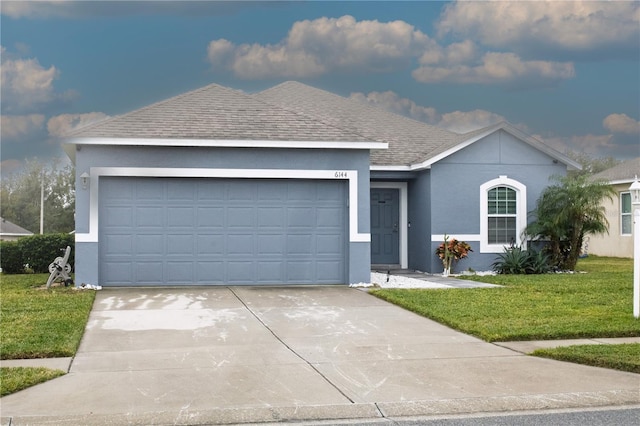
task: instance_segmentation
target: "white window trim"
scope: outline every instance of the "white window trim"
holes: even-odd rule
[[[100,177],[107,176],[132,177],[168,177],[205,178],[290,179],[307,179],[348,180],[348,188],[349,242],[370,242],[371,238],[370,233],[358,233],[358,170],[307,170],[273,169],[217,169],[195,168],[147,168],[125,167],[90,167],[89,233],[76,233],[75,242],[97,243],[99,231],[99,185]]]
[[[620,235],[623,236],[632,236],[632,232],[628,233],[624,233],[623,230],[623,215],[631,217],[631,232],[633,229],[633,204],[631,210],[631,211],[627,213],[623,213],[623,207],[622,198],[623,194],[628,194],[630,198],[632,194],[628,191],[623,191],[625,192],[620,192],[619,201],[619,211],[620,231]]]
[[[506,186],[516,191],[516,200],[517,204],[516,213],[516,232],[520,241],[517,241],[518,245],[526,250],[526,240],[522,236],[527,224],[527,200],[526,185],[502,175],[495,179],[486,182],[480,186],[480,253],[502,253],[508,245],[502,244],[488,244],[488,191],[496,187],[502,186]]]
[[[404,269],[408,269],[408,189],[407,182],[384,182],[372,181],[370,184],[370,188],[381,188],[398,189],[400,198],[399,203],[399,243],[400,267]]]

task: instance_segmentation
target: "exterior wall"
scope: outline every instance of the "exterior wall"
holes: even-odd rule
[[[409,181],[409,219],[410,225],[408,242],[409,244],[409,268],[425,272],[432,271],[432,257],[430,253],[431,228],[432,216],[431,186],[430,171],[426,170],[418,174],[415,179]]]
[[[173,170],[197,169],[208,170],[222,170],[226,169],[247,170],[247,176],[251,176],[253,170],[274,170],[274,179],[281,170],[315,171],[330,171],[329,178],[346,178],[342,171],[357,170],[357,179],[349,176],[350,181],[354,179],[354,188],[350,189],[351,196],[357,195],[357,200],[349,198],[350,207],[357,201],[357,208],[351,224],[357,223],[357,230],[350,229],[351,238],[347,249],[349,270],[348,275],[350,283],[366,282],[370,281],[370,243],[368,239],[370,225],[369,202],[369,154],[367,150],[289,149],[213,148],[181,147],[154,147],[110,146],[83,145],[76,147],[76,267],[76,283],[99,284],[98,269],[98,250],[97,229],[91,229],[92,214],[97,215],[97,198],[99,179],[91,169],[102,168],[122,169],[127,168],[154,168],[158,170],[156,176],[165,176]],[[88,187],[84,189],[79,175],[86,172],[91,175]]]
[[[482,139],[435,164],[431,168],[431,237],[430,252],[432,268],[427,272],[438,273],[442,272],[442,263],[435,254],[435,250],[443,240],[445,234],[467,242],[471,245],[473,252],[465,259],[454,265],[454,271],[459,272],[470,268],[480,271],[489,270],[498,253],[494,252],[482,252],[480,245],[480,185],[502,175],[526,185],[526,212],[532,211],[540,194],[549,183],[550,176],[566,174],[566,166],[558,163],[548,156],[506,132],[501,130]]]
[[[606,217],[609,223],[609,230],[608,234],[600,235],[590,235],[583,250],[588,254],[603,256],[624,257],[633,258],[633,235],[622,235],[620,211],[621,206],[620,195],[623,192],[627,192],[631,183],[626,183],[613,186],[617,193],[613,200],[605,199],[603,203],[606,210]]]

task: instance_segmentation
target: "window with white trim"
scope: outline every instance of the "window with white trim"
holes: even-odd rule
[[[480,251],[486,253],[501,253],[505,248],[513,245],[526,246],[526,242],[521,239],[527,223],[526,186],[519,182],[506,176],[501,176],[497,178],[480,185]]]
[[[505,186],[499,186],[489,190],[487,195],[488,211],[487,218],[488,224],[487,231],[488,244],[492,244],[515,245],[517,240],[517,229],[516,225],[517,213],[517,198],[515,189]]]
[[[622,235],[632,235],[632,215],[631,192],[624,192],[620,194],[620,227]]]

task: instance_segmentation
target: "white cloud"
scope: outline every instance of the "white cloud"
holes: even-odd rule
[[[458,133],[465,133],[476,129],[485,127],[506,120],[503,116],[484,110],[477,109],[472,111],[455,111],[443,114],[438,113],[436,109],[432,107],[420,106],[410,99],[402,98],[394,92],[390,91],[384,92],[371,92],[367,94],[359,93],[351,93],[350,98],[382,108],[386,110],[437,126]]]
[[[248,79],[275,77],[306,77],[315,76],[330,72],[345,71],[389,72],[409,65],[411,59],[421,55],[426,49],[435,45],[428,36],[404,21],[382,22],[376,21],[357,21],[351,16],[346,15],[339,18],[323,18],[295,22],[286,38],[277,44],[246,44],[236,45],[224,39],[212,40],[208,47],[208,59],[214,68],[221,67],[232,71],[238,77]]]
[[[350,98],[365,103],[370,104],[395,113],[432,124],[434,124],[439,120],[439,115],[434,108],[420,106],[410,99],[402,98],[394,92],[390,91],[382,92],[374,92],[366,94],[357,92],[350,94]]]
[[[0,123],[1,137],[4,139],[16,139],[30,134],[42,128],[44,123],[45,117],[41,114],[31,114],[27,115],[2,115],[0,118]]]
[[[555,84],[560,81],[573,78],[575,73],[573,64],[565,62],[539,61],[525,61],[515,54],[511,53],[488,52],[483,55],[479,62],[471,65],[465,64],[450,64],[444,59],[440,65],[434,63],[432,58],[422,58],[423,65],[413,71],[412,75],[418,82],[431,83],[450,82],[464,84],[501,84],[516,87],[543,87]]]
[[[47,123],[47,128],[50,135],[56,137],[62,137],[71,131],[109,118],[110,116],[101,112],[90,112],[92,113],[76,114],[63,114],[50,118]]]
[[[561,152],[565,153],[569,151],[583,152],[594,158],[601,157],[618,157],[623,158],[628,156],[625,147],[615,143],[613,136],[609,134],[605,135],[598,135],[588,134],[586,135],[576,135],[564,137],[555,136],[549,137],[545,137],[537,135],[533,136],[542,141],[546,144]]]
[[[56,67],[52,65],[48,68],[44,68],[36,58],[27,59],[17,58],[7,52],[3,46],[0,76],[0,84],[2,88],[2,110],[6,112],[29,112],[37,110],[53,102],[72,98],[75,94],[71,91],[61,94],[55,92],[53,83],[59,73]]]
[[[625,114],[611,114],[603,120],[603,126],[608,130],[614,133],[618,133],[633,134],[640,135],[640,122],[630,117]]]
[[[621,52],[633,52],[637,57],[637,42],[640,37],[640,4],[636,2],[612,1],[566,1],[548,0],[546,1],[520,1],[458,2],[450,4],[445,7],[437,25],[439,35],[453,34],[465,38],[473,39],[491,47],[506,48],[514,52],[536,54],[544,51],[568,54],[582,54],[596,52],[601,55],[622,57]]]

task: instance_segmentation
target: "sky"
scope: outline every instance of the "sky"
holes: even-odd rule
[[[594,158],[613,157],[622,160],[640,156],[640,1],[557,1],[442,2],[436,1],[273,2],[157,1],[5,1],[0,2],[1,88],[1,128],[0,165],[3,175],[19,170],[28,158],[47,162],[66,157],[61,148],[60,137],[70,130],[213,83],[252,93],[292,79],[463,134],[505,120],[561,152],[583,152]]]

